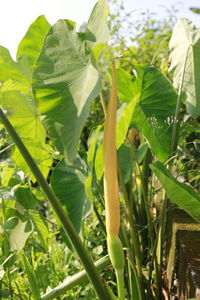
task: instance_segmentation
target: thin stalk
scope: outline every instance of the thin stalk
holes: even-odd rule
[[[94,211],[101,227],[104,234],[106,237],[106,228],[102,218],[99,212],[98,211],[98,210],[95,204],[93,202],[93,205]]]
[[[143,281],[142,266],[141,259],[141,255],[140,251],[139,244],[138,234],[135,228],[135,224],[131,210],[129,202],[128,195],[122,172],[122,171],[120,166],[118,162],[118,172],[122,190],[122,194],[123,193],[126,205],[130,227],[131,236],[133,249],[134,250],[136,263],[137,269],[138,278],[139,280],[140,288],[143,294],[144,294]]]
[[[85,270],[82,271],[74,275],[68,279],[67,277],[63,282],[56,287],[51,290],[42,296],[41,295],[41,300],[51,300],[57,298],[78,285],[80,286],[82,284],[88,282],[88,278],[87,274]],[[111,263],[108,255],[106,255],[106,256],[102,258],[94,263],[95,266],[97,271],[100,271],[106,268],[111,265]]]
[[[160,219],[157,231],[158,233],[155,240],[153,252],[152,253],[152,257],[149,272],[149,284],[151,284],[151,277],[153,269],[153,265],[155,270],[156,284],[156,299],[159,300],[161,296],[162,286],[162,276],[161,272],[162,256],[162,243],[164,235],[165,221],[166,217],[167,197],[166,199],[163,195],[163,201],[161,210]],[[160,258],[159,256],[160,254]]]
[[[99,194],[100,196],[99,201],[101,204],[103,209],[105,209],[105,205],[104,198],[103,190],[101,186],[97,181],[98,180],[94,180],[94,182],[96,186],[97,190],[98,188]]]
[[[124,271],[122,270],[116,270],[117,285],[118,287],[118,299],[121,300],[125,300],[124,284]]]
[[[14,143],[11,144],[4,148],[0,151],[0,154],[4,152],[14,146]]]
[[[130,299],[132,300],[133,298],[134,289],[133,285],[132,276],[132,271],[131,266],[129,261],[127,262],[128,272],[128,279],[129,279],[128,281],[130,293]]]
[[[163,242],[165,229],[166,216],[167,202],[167,197],[165,197],[165,192],[163,189],[162,200],[163,200],[162,202],[160,218],[158,233],[157,251],[157,255],[156,256],[158,257],[156,262],[157,262],[158,273],[157,276],[157,284],[158,288],[157,294],[158,292],[158,297],[161,297],[162,285],[161,275],[162,261],[163,260],[162,257]]]
[[[176,108],[174,122],[172,131],[171,146],[171,156],[174,153],[175,149],[177,133],[179,117],[181,102],[181,97],[183,86],[185,71],[187,59],[189,48],[190,50],[190,45],[187,50],[185,59],[183,67],[183,70],[181,75],[181,79],[178,91],[178,96]]]
[[[40,186],[43,192],[51,204],[64,229],[65,230],[85,269],[90,279],[99,298],[103,300],[110,300],[109,296],[105,289],[100,277],[91,259],[91,258],[83,244],[79,236],[69,218],[62,207],[59,200],[53,191],[50,187],[30,154],[22,141],[8,119],[4,113],[2,108],[0,106],[0,118],[2,122],[18,148],[20,152]]]
[[[130,263],[130,277],[131,277],[130,279],[131,283],[132,291],[131,295],[130,300],[141,300],[145,299],[143,297],[144,291],[141,290],[140,287],[138,280],[136,269],[132,266],[131,261]]]
[[[107,291],[110,296],[111,300],[118,300],[118,299],[114,294],[112,291],[112,290],[108,284],[106,283],[108,282],[104,282],[105,286],[105,287]]]
[[[149,206],[148,198],[146,190],[145,182],[144,182],[141,170],[138,162],[137,159],[134,147],[132,143],[130,143],[131,147],[131,150],[134,160],[135,158],[137,169],[139,173],[141,180],[142,196],[143,194],[144,204],[145,208],[148,222],[149,234],[151,245],[151,250],[153,250],[153,246],[154,242],[153,237],[154,237],[153,226]]]

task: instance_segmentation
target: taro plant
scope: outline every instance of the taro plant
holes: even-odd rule
[[[136,64],[130,74],[118,61],[107,61],[106,50],[109,40],[109,30],[107,23],[109,8],[106,0],[99,0],[92,11],[84,32],[77,32],[75,23],[69,20],[60,20],[52,27],[42,15],[31,25],[18,47],[16,62],[12,59],[7,49],[0,47],[0,116],[2,137],[1,141],[0,184],[1,256],[0,260],[1,298],[18,299],[99,299],[140,300],[169,298],[172,274],[165,275],[168,263],[166,225],[170,227],[169,214],[177,207],[183,210],[198,223],[200,219],[199,175],[195,163],[195,156],[191,159],[193,153],[198,159],[199,149],[199,75],[200,39],[199,30],[187,19],[178,20],[170,41],[170,81],[161,71],[150,64]],[[81,134],[88,117],[92,118],[92,104],[94,100],[100,102],[106,119],[93,129],[82,147]],[[186,141],[188,137],[196,152],[189,151]],[[178,178],[187,160],[187,172]]]

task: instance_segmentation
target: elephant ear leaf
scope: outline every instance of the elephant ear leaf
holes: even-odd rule
[[[157,157],[159,160],[163,161],[167,160],[171,150],[170,148],[171,142],[172,127],[173,119],[175,112],[176,103],[177,99],[177,94],[173,87],[166,77],[160,72],[151,65],[143,64],[145,65],[139,65],[135,70],[137,77],[133,84],[133,89],[134,93],[138,96],[138,100],[135,111],[133,117],[133,122],[142,132],[146,138],[149,144],[152,151]]]
[[[47,21],[43,15],[41,15],[31,24],[27,32],[21,41],[18,47],[17,52],[17,59],[21,64],[25,56],[27,58],[29,67],[32,70],[35,63],[39,55],[45,39],[45,37],[47,33],[50,28],[50,24]]]
[[[100,92],[100,80],[98,72],[91,63],[91,52],[83,35],[76,32],[74,22],[67,20],[59,20],[49,31],[46,37],[42,50],[34,68],[33,77],[33,90],[40,114],[43,115],[44,123],[52,140],[58,151],[68,159],[72,161],[75,157],[81,132],[84,124],[88,116],[91,102]]]
[[[87,30],[91,32],[95,37],[95,44],[107,43],[108,42],[110,37],[109,30],[107,23],[107,17],[109,13],[109,6],[107,0],[99,0],[95,6],[92,12],[88,21],[87,28]]]
[[[188,114],[195,118],[200,116],[200,87],[199,83],[200,69],[200,29],[197,29],[194,24],[190,21],[186,19],[179,19],[176,25],[171,38],[169,45],[171,51],[170,58],[171,65],[169,71],[173,71],[173,79],[174,85],[177,89],[182,83],[182,89],[186,94],[186,106]]]
[[[166,193],[170,200],[180,207],[182,209],[192,217],[198,222],[200,223],[200,199],[199,195],[195,192],[193,188],[185,184],[178,181],[161,162],[158,161],[151,165],[151,168],[155,174],[158,178],[166,192]]]
[[[8,80],[24,82],[27,80],[27,77],[24,71],[24,68],[18,63],[13,60],[10,54],[8,49],[4,47],[0,46],[0,82],[2,83],[7,81]]]

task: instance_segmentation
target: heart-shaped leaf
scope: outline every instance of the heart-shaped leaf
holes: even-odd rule
[[[31,24],[27,32],[21,41],[18,47],[17,52],[17,60],[22,63],[24,58],[27,58],[30,69],[32,70],[35,63],[39,55],[44,42],[45,37],[49,29],[50,29],[50,25],[47,21],[43,15],[41,15]]]
[[[191,116],[196,117],[200,116],[200,86],[199,82],[200,74],[200,29],[197,29],[194,24],[190,21],[186,19],[179,19],[174,29],[169,45],[171,51],[170,58],[171,65],[169,71],[173,71],[173,79],[174,85],[177,89],[183,83],[182,89],[186,92],[186,103],[187,111]]]
[[[151,149],[158,158],[162,161],[167,160],[171,150],[171,141],[172,127],[176,104],[177,99],[177,95],[171,84],[165,76],[160,72],[152,66],[147,64],[136,67],[137,78],[134,82],[134,92],[138,97],[138,101],[133,117],[133,123],[135,123],[138,129],[142,131],[147,140],[149,144]]]
[[[84,124],[89,113],[90,103],[100,93],[100,81],[98,72],[93,66],[90,61],[91,53],[82,35],[76,33],[74,22],[61,20],[52,27],[47,35],[42,51],[37,61],[33,75],[33,89],[40,113],[44,116],[44,122],[49,134],[58,150],[69,159],[73,159],[75,157],[78,145],[78,141]]]

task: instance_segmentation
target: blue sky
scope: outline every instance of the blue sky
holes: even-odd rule
[[[124,0],[124,4],[127,10],[134,10],[139,9],[137,10],[144,9],[149,9],[149,10],[157,13],[159,17],[164,17],[166,14],[166,8],[171,10],[172,6],[176,7],[179,11],[176,16],[180,18],[184,17],[189,19],[194,22],[194,24],[198,27],[200,27],[200,15],[195,14],[189,10],[189,7],[200,7],[200,0],[137,0],[139,1],[131,0]]]
[[[15,57],[17,46],[30,25],[39,15],[44,14],[49,22],[52,24],[61,18],[70,19],[80,24],[87,20],[93,7],[97,0],[36,0],[32,1],[24,0],[1,0],[0,19],[0,45],[7,47],[10,51],[13,57]],[[172,6],[176,6],[179,10],[178,17],[186,17],[193,21],[196,26],[200,28],[200,15],[196,15],[189,11],[188,7],[193,6],[200,7],[200,1],[198,0],[155,0],[123,0],[125,8],[128,11],[136,10],[135,17],[142,9],[145,10],[149,9],[157,13],[159,17],[164,17],[166,14],[166,10],[164,6],[170,9]],[[117,0],[119,1],[121,4],[121,0]]]

